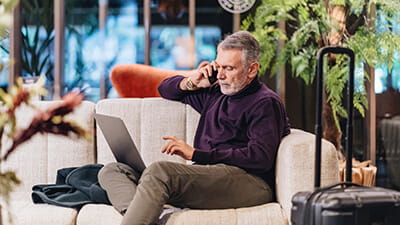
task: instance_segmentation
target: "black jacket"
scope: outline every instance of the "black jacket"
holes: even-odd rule
[[[99,171],[104,165],[99,164],[91,164],[80,167],[63,168],[57,171],[56,184],[48,184],[34,185],[32,188],[32,199],[34,203],[46,203],[54,205],[75,208],[79,209],[85,204],[91,203],[100,204],[106,204],[110,205],[106,192],[101,188],[98,182],[97,175]]]

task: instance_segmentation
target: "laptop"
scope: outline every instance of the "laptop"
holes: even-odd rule
[[[114,156],[117,162],[123,163],[130,166],[141,174],[146,167],[137,148],[126,127],[124,123],[121,118],[114,116],[96,113],[94,116]]]

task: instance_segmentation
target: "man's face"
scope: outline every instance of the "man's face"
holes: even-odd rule
[[[249,84],[254,77],[250,75],[249,68],[245,68],[245,67],[242,61],[242,50],[233,49],[231,50],[227,50],[219,49],[216,60],[215,61],[217,65],[218,73],[217,77],[219,81],[219,84],[221,88],[221,92],[226,95],[234,95],[244,88],[248,84]]]

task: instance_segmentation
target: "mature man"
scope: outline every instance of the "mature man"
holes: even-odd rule
[[[191,106],[201,114],[193,147],[181,140],[173,136],[164,137],[168,142],[160,152],[170,154],[175,154],[196,164],[190,165],[171,162],[157,162],[150,165],[141,175],[124,164],[114,163],[107,165],[100,171],[99,178],[100,184],[107,192],[108,196],[114,207],[124,215],[122,224],[154,224],[166,203],[174,206],[201,209],[215,209],[247,207],[266,203],[273,200],[274,174],[274,165],[277,149],[282,138],[290,132],[285,110],[278,96],[258,80],[257,75],[260,50],[258,42],[249,32],[239,31],[225,38],[218,46],[217,58],[192,73],[189,77],[175,76],[165,80],[159,87],[159,92],[164,98],[180,101]],[[218,83],[212,86],[208,79],[214,69],[218,71]]]

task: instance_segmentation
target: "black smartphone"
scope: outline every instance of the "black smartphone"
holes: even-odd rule
[[[212,72],[212,76],[209,76],[208,78],[211,85],[215,83],[218,79],[217,78],[218,70],[213,70]]]

